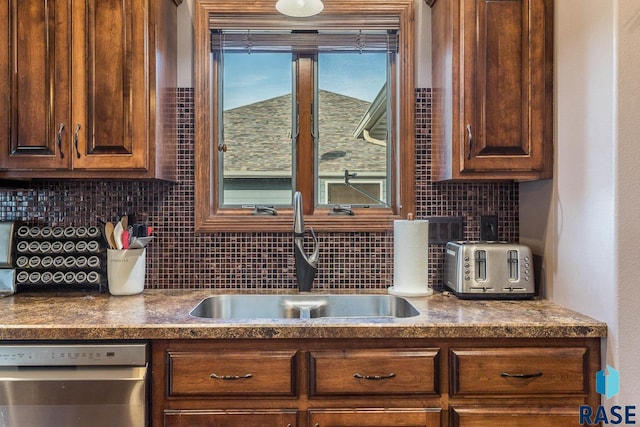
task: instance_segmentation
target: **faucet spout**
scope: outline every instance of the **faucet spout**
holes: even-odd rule
[[[300,192],[295,192],[294,196],[293,213],[293,225],[294,245],[295,267],[299,292],[307,292],[311,291],[312,285],[317,272],[317,268],[319,252],[319,246],[317,237],[312,228],[310,229],[313,240],[314,249],[310,255],[305,252],[304,247],[305,231],[302,204],[302,196]]]

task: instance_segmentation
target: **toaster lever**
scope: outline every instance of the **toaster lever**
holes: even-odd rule
[[[471,289],[474,290],[481,290],[484,292],[486,292],[494,289],[493,287],[479,286],[471,286]]]

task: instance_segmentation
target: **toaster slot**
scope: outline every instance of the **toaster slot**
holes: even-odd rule
[[[519,267],[518,250],[507,250],[507,258],[509,274],[509,281],[519,281]]]
[[[474,258],[475,260],[475,277],[476,281],[487,281],[487,254],[485,250],[476,250]]]

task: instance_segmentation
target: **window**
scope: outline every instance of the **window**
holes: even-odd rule
[[[397,33],[365,34],[360,31],[356,34],[345,32],[346,40],[355,40],[356,51],[345,53],[320,53],[317,57],[319,98],[315,183],[318,190],[327,182],[342,178],[344,188],[340,201],[329,199],[325,202],[320,190],[315,192],[318,205],[342,204],[366,207],[389,207],[387,186],[392,182],[389,175],[392,143],[395,139],[395,120],[389,117],[396,109],[388,108],[389,90],[395,81],[396,43]],[[380,37],[383,51],[357,51],[358,48],[365,50],[372,35]],[[380,182],[384,189],[384,193],[368,193],[363,180]],[[377,105],[382,105],[379,117],[375,111]]]
[[[343,205],[388,207],[389,203],[356,187],[362,179],[376,179],[386,187],[390,181],[388,175],[395,121],[389,118],[392,109],[388,107],[389,89],[396,80],[394,76],[397,44],[397,32],[356,30],[299,32],[288,30],[229,30],[217,29],[212,32],[212,60],[220,78],[215,82],[221,95],[215,100],[219,124],[214,143],[222,147],[217,160],[218,204],[221,208],[270,205],[278,209],[291,206],[294,189],[299,189],[307,197],[315,197],[315,206],[324,207],[329,205],[321,191],[325,183],[342,177],[345,187],[355,190],[342,195],[354,194],[354,198],[343,197]],[[313,157],[297,156],[297,151],[312,146]],[[303,188],[296,179],[313,183],[313,188]],[[309,130],[299,131],[307,123]]]
[[[195,16],[196,144],[196,228],[201,231],[289,231],[291,227],[291,206],[294,191],[302,191],[306,223],[319,230],[384,230],[392,228],[392,220],[412,211],[414,159],[412,40],[412,0],[393,1],[373,6],[369,16],[347,2],[328,6],[322,14],[311,19],[295,20],[274,14],[273,5],[252,6],[251,14],[238,13],[247,3],[236,0],[223,0],[214,4],[197,3]],[[335,214],[333,205],[347,205],[353,215]],[[276,215],[265,215],[254,207],[262,205],[275,208]]]
[[[292,91],[293,73],[291,53],[253,51],[250,46],[250,31],[235,35],[246,39],[247,47],[242,46],[239,50],[214,48],[213,59],[220,72],[217,84],[223,95],[216,100],[219,125],[214,143],[224,149],[218,153],[217,169],[218,197],[217,203],[221,207],[238,207],[255,205],[290,206],[293,195],[294,176],[293,171],[294,147],[292,143]],[[213,36],[221,38],[233,35],[221,32]]]

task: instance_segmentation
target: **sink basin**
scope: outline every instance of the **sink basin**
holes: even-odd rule
[[[390,295],[242,295],[221,295],[209,297],[200,302],[189,314],[195,317],[220,319],[295,318],[306,319],[313,318],[346,318],[350,317],[397,318],[413,317],[419,315],[419,311],[404,298]]]

